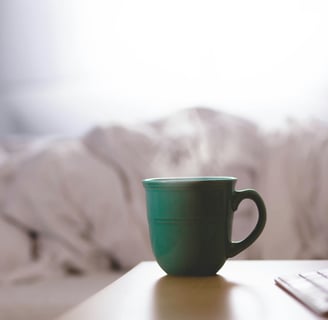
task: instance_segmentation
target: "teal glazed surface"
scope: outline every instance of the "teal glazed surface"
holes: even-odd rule
[[[171,275],[202,276],[215,275],[228,258],[237,254],[254,242],[264,228],[266,216],[265,207],[261,198],[255,191],[250,189],[238,191],[234,190],[237,179],[233,177],[188,177],[186,178],[163,178],[147,179],[143,181],[146,192],[147,215],[152,248],[157,261],[164,271]],[[248,237],[242,241],[236,243],[231,241],[233,211],[237,209],[240,202],[246,198],[252,199],[256,204],[259,211],[259,219],[254,229]]]

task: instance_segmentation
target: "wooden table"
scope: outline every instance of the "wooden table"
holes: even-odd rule
[[[175,277],[167,276],[155,262],[143,262],[119,279],[58,319],[63,320],[125,320],[130,319],[139,320],[167,320],[222,319],[226,320],[233,319],[275,319],[321,319],[281,289],[275,285],[274,280],[275,276],[328,268],[328,260],[317,260],[290,261],[280,260],[270,261],[228,260],[217,276],[196,278],[197,277]]]

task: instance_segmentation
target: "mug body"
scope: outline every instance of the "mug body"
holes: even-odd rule
[[[146,192],[147,214],[151,243],[156,260],[165,272],[172,275],[206,276],[216,274],[227,259],[227,250],[231,237],[233,212],[231,203],[233,190],[237,179],[233,177],[190,177],[186,178],[161,178],[147,179],[143,181]]]

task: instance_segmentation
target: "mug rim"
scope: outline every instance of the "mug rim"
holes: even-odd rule
[[[163,177],[149,178],[142,180],[143,185],[146,186],[164,186],[169,184],[172,185],[194,184],[204,183],[213,182],[211,183],[226,181],[233,182],[237,180],[237,178],[232,176],[186,176],[182,177]]]

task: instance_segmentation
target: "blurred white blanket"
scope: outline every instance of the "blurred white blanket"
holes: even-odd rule
[[[273,134],[267,137],[268,150],[265,162],[265,169],[261,174],[261,184],[259,188],[265,198],[268,211],[268,219],[266,228],[262,236],[261,257],[266,258],[295,259],[328,259],[328,253],[328,130],[327,124],[319,121],[310,121],[306,123],[290,123],[288,130],[278,134]]]
[[[251,248],[239,255],[246,258],[327,258],[328,196],[328,130],[324,125],[318,124],[307,127],[296,127],[279,135],[265,135],[259,132],[255,125],[239,118],[206,109],[190,109],[158,121],[133,127],[115,126],[104,128],[96,128],[80,139],[58,140],[43,144],[32,144],[22,152],[3,155],[0,170],[0,277],[3,281],[15,281],[45,277],[56,273],[79,272],[87,273],[115,267],[128,268],[143,260],[152,259],[149,241],[142,179],[157,176],[233,175],[239,178],[238,188],[254,188],[262,194],[267,205],[268,223],[264,233]],[[239,208],[234,227],[234,237],[239,239],[247,234],[254,224],[254,207],[247,202]]]

